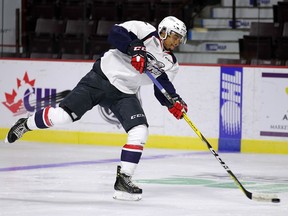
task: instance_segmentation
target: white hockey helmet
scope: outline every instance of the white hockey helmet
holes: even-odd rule
[[[167,17],[166,17],[159,23],[158,28],[158,33],[161,39],[166,39],[168,34],[169,35],[172,32],[174,32],[182,36],[181,41],[182,44],[185,44],[187,40],[187,32],[185,24],[180,20],[177,18],[173,16],[169,16]],[[165,31],[165,35],[163,36],[161,36],[161,32],[162,32]]]

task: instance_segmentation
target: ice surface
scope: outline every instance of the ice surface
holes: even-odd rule
[[[248,154],[219,153],[220,157],[230,168],[247,190],[257,193],[276,194],[281,198],[281,203],[258,202],[248,199],[241,190],[237,187],[224,169],[209,151],[201,152],[186,150],[145,149],[140,163],[133,179],[143,190],[143,199],[139,201],[117,201],[112,198],[116,171],[116,167],[119,161],[121,146],[117,147],[82,145],[30,143],[26,142],[19,142],[12,144],[0,143],[0,216],[7,216],[87,216],[153,216],[184,216],[188,215],[201,216],[288,216],[288,155]]]

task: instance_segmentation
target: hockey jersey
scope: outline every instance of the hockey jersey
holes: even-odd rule
[[[161,83],[168,93],[172,95],[172,97],[177,97],[176,90],[171,82],[179,70],[179,66],[173,53],[164,50],[163,46],[155,27],[148,23],[140,21],[128,21],[114,26],[107,40],[116,48],[108,50],[101,58],[101,69],[112,85],[113,85],[122,92],[129,94],[136,94],[140,87],[141,86],[153,83],[145,73],[141,74],[131,65],[131,57],[127,53],[127,49],[129,45],[133,40],[138,39],[142,40],[146,48],[148,61],[147,68],[154,76]],[[155,91],[155,95],[162,105],[169,105],[169,103],[161,93],[154,87]]]

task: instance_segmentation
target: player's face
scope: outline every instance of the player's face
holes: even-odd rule
[[[171,32],[164,41],[164,43],[163,43],[166,50],[171,51],[172,51],[177,47],[180,45],[182,38],[182,36],[174,32]]]

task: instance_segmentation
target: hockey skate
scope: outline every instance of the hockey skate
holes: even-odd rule
[[[142,196],[142,189],[132,183],[131,178],[132,177],[120,172],[121,168],[120,166],[117,166],[117,172],[116,181],[114,185],[115,192],[113,196],[114,199],[121,200],[136,201],[141,200]]]
[[[9,131],[5,139],[5,142],[8,143],[12,143],[19,139],[23,136],[23,134],[31,130],[26,126],[27,118],[20,118]]]

